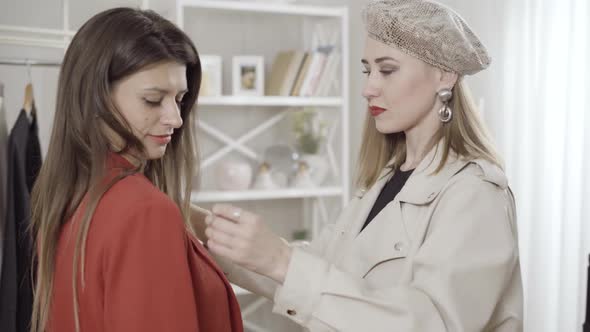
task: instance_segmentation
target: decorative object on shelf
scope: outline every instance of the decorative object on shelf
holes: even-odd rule
[[[202,72],[202,78],[201,85],[199,93],[200,96],[213,97],[218,97],[222,95],[222,57],[214,55],[204,55],[200,57]]]
[[[292,175],[296,173],[298,162],[300,157],[294,148],[286,144],[275,144],[265,149],[264,156],[265,161],[272,165],[271,174],[273,180],[279,187],[287,187],[289,179]]]
[[[329,174],[330,168],[329,162],[324,154],[300,154],[300,161],[305,161],[308,166],[311,179],[314,183],[318,186],[322,185],[326,180]]]
[[[323,142],[326,137],[327,130],[326,129],[326,123],[320,118],[320,114],[313,108],[307,107],[300,111],[293,113],[293,126],[296,142],[296,146],[301,153],[310,154],[315,154],[319,152],[321,143]]]
[[[270,190],[280,188],[274,181],[271,174],[271,166],[268,162],[263,162],[260,166],[254,183],[252,187],[254,189]]]
[[[219,166],[216,170],[216,179],[217,185],[220,190],[237,191],[249,189],[252,179],[252,168],[248,162],[236,160],[226,160],[228,161],[221,162]]]
[[[308,164],[304,161],[299,161],[298,165],[298,169],[296,174],[292,182],[291,186],[295,188],[313,188],[317,186],[315,182],[312,179],[309,170]]]
[[[261,56],[233,56],[233,72],[232,76],[233,82],[233,95],[259,96],[264,96],[264,58]]]
[[[312,181],[319,186],[326,180],[329,172],[329,163],[321,152],[321,146],[325,139],[327,134],[327,127],[325,122],[320,118],[320,114],[313,108],[307,108],[293,114],[293,127],[297,148],[301,155],[300,159],[307,163]]]
[[[310,232],[306,229],[299,229],[294,231],[293,230],[292,237],[293,241],[292,241],[288,244],[292,247],[304,247],[308,245],[309,245],[310,236]]]
[[[306,229],[298,229],[294,231],[293,230],[292,235],[293,241],[304,241],[309,239],[309,231]]]

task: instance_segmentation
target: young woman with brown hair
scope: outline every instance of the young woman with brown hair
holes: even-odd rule
[[[198,53],[189,38],[173,24],[151,11],[117,8],[96,15],[83,25],[74,37],[65,55],[59,79],[56,111],[48,153],[32,194],[32,227],[38,254],[32,332],[97,331],[243,331],[239,307],[228,281],[195,237],[188,221],[193,177],[198,168],[193,132],[194,106],[199,92],[201,69]]]

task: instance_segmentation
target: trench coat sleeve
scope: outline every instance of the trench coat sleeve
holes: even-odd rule
[[[413,279],[409,284],[373,289],[362,278],[352,276],[317,254],[298,249],[294,249],[284,285],[278,287],[275,294],[273,311],[314,331],[480,331],[485,328],[518,265],[518,253],[512,201],[507,191],[474,175],[450,182],[441,192],[432,216],[427,234],[411,263]],[[515,326],[502,331],[521,331],[522,327]]]
[[[230,282],[254,293],[272,300],[274,296],[278,283],[271,279],[254,272],[248,270],[233,263],[226,258],[211,253],[218,265],[220,266]],[[331,241],[333,234],[334,224],[328,224],[322,231],[319,237],[311,242],[310,244],[301,246],[300,249],[318,255],[322,255],[327,245]]]

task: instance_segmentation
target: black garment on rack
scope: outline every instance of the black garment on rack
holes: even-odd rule
[[[589,262],[587,276],[587,284],[586,305],[586,309],[585,322],[583,326],[583,331],[586,332],[590,332],[590,254],[589,256]]]
[[[381,210],[391,202],[394,200],[398,193],[399,193],[414,170],[410,170],[406,171],[397,170],[394,174],[383,187],[370,212],[361,230],[361,232],[367,227],[374,217],[378,215]]]
[[[7,216],[4,237],[3,266],[0,281],[0,332],[28,332],[30,328],[30,322],[32,311],[33,294],[31,277],[32,239],[28,230],[30,219],[30,192],[33,184],[39,172],[42,161],[38,133],[36,114],[33,107],[31,122],[26,112],[22,109],[9,137],[8,152],[8,195]]]

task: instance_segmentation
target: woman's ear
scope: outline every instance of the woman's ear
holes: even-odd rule
[[[441,69],[439,69],[441,74],[440,77],[439,85],[439,89],[437,90],[448,89],[452,90],[458,80],[458,74],[454,72],[445,71]]]

